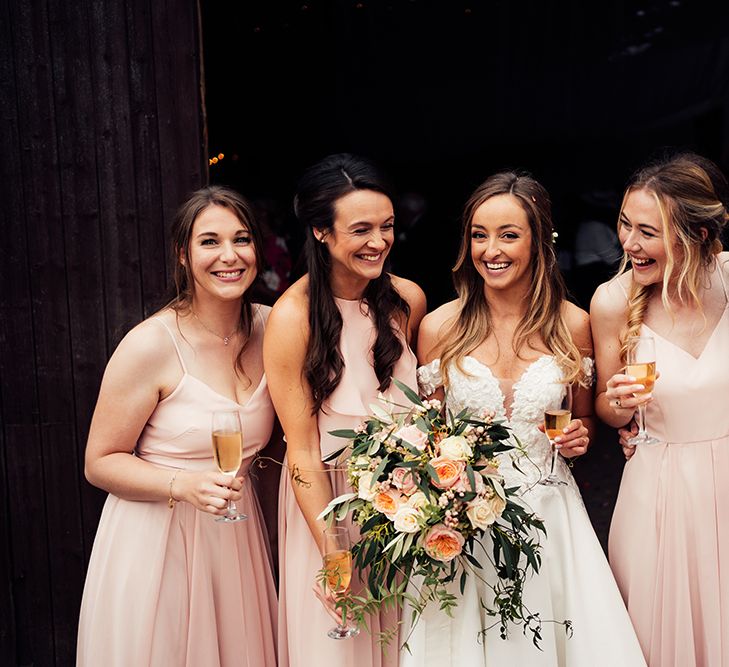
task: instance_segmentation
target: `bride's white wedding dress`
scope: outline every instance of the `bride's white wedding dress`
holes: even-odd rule
[[[459,602],[451,618],[434,604],[428,605],[407,640],[411,653],[402,650],[400,660],[401,667],[470,667],[514,665],[528,667],[623,667],[644,666],[645,662],[632,625],[602,549],[592,527],[577,486],[561,456],[555,471],[568,484],[560,486],[543,486],[537,482],[549,473],[550,449],[548,439],[536,428],[543,418],[543,411],[563,389],[558,385],[562,374],[553,356],[545,355],[533,362],[506,393],[511,399],[508,422],[529,456],[518,459],[520,473],[503,454],[500,468],[507,486],[521,486],[523,502],[544,520],[548,537],[541,536],[542,567],[527,581],[523,595],[525,605],[542,619],[540,650],[533,645],[531,632],[524,634],[521,627],[510,626],[508,640],[501,640],[495,617],[488,616],[478,600],[491,605],[490,589],[471,574],[461,597],[457,579],[451,587]],[[463,366],[469,375],[464,375],[454,366],[449,369],[448,406],[455,414],[464,408],[474,411],[485,409],[494,411],[496,420],[506,420],[509,401],[490,369],[473,357],[464,357]],[[442,382],[438,359],[418,370],[419,383],[424,394],[431,394]],[[401,641],[407,636],[410,610],[405,609]],[[569,637],[563,625],[549,621],[571,620],[573,635]],[[495,582],[495,575],[485,566],[484,578]],[[486,554],[475,555],[482,562],[489,563]],[[492,626],[483,636],[480,630]],[[490,552],[491,545],[484,542],[484,547]]]

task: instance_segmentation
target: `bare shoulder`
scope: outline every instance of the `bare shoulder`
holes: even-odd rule
[[[159,388],[175,383],[180,371],[180,366],[170,334],[160,322],[164,322],[173,333],[176,328],[176,313],[168,309],[142,322],[129,331],[121,341],[110,359],[104,376],[115,384],[129,380],[140,383],[144,382]]]
[[[598,286],[591,301],[590,308],[590,316],[594,318],[611,317],[623,317],[626,309],[628,300],[627,295],[629,291],[632,279],[632,271],[628,271]]]
[[[460,305],[458,300],[453,300],[442,305],[425,316],[421,323],[418,345],[418,356],[423,364],[438,356],[439,352],[439,344],[457,319],[460,311]]]
[[[390,274],[391,281],[393,286],[396,290],[408,303],[412,308],[425,307],[426,297],[424,291],[415,282],[392,274]]]
[[[308,288],[308,277],[304,276],[289,287],[277,300],[267,315],[267,329],[277,328],[308,326],[309,305]]]

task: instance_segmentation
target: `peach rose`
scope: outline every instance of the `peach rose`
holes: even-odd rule
[[[461,553],[465,539],[460,533],[447,527],[443,523],[433,526],[427,534],[424,541],[424,546],[427,554],[434,559],[446,563],[450,561]]]
[[[401,490],[401,492],[407,495],[414,493],[417,488],[416,482],[413,473],[409,468],[397,467],[392,470],[392,484],[396,487]]]
[[[392,435],[396,438],[400,438],[420,451],[424,451],[428,441],[428,436],[415,425],[410,425],[400,429]]]
[[[397,511],[401,504],[399,492],[393,489],[389,489],[388,491],[384,491],[377,492],[372,501],[374,508],[378,511],[384,514],[390,519],[392,519]]]
[[[448,458],[438,457],[430,461],[430,465],[435,469],[439,482],[432,482],[439,488],[449,488],[458,482],[461,472],[465,470],[465,465],[463,461],[456,461]]]

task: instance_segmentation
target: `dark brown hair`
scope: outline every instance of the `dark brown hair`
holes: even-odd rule
[[[308,275],[309,317],[310,334],[304,372],[311,389],[315,413],[321,408],[323,402],[336,388],[341,380],[344,364],[339,345],[342,328],[342,318],[333,296],[330,280],[331,260],[326,244],[315,241],[313,229],[333,233],[336,202],[347,194],[359,190],[369,190],[383,194],[392,199],[389,188],[383,176],[373,164],[363,158],[349,154],[336,154],[327,157],[307,169],[301,177],[294,202],[295,215],[305,226],[306,239],[304,249]],[[407,321],[410,311],[408,304],[392,285],[389,274],[384,271],[379,277],[370,281],[362,297],[374,321],[377,336],[372,348],[374,368],[382,392],[389,386],[393,369],[403,350],[403,345],[392,323],[400,319]]]

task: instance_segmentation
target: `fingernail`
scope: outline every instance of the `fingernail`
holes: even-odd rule
[[[635,382],[637,378],[633,376],[627,376],[627,379],[631,382]]]
[[[554,438],[554,442],[557,443],[561,443],[562,441],[562,437],[560,436],[558,436]]]

